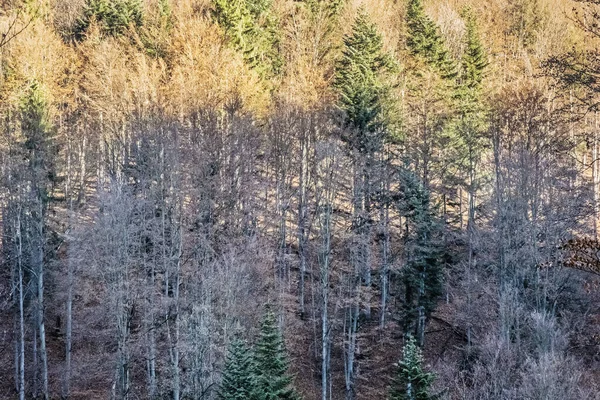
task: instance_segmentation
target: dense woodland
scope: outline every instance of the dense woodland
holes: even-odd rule
[[[5,0],[0,3],[0,233],[0,399],[202,399],[211,400],[340,399],[591,400],[600,398],[600,8],[596,0]]]

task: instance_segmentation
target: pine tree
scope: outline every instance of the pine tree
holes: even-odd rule
[[[371,264],[372,218],[371,211],[377,162],[376,154],[382,150],[384,141],[388,136],[393,125],[391,115],[392,103],[390,97],[391,88],[385,76],[396,68],[391,57],[383,51],[383,42],[375,24],[371,22],[367,14],[361,9],[356,17],[351,33],[344,37],[344,49],[341,57],[336,66],[335,79],[334,83],[339,93],[339,107],[344,113],[342,123],[344,138],[348,145],[353,165],[353,216],[352,227],[353,235],[350,248],[353,269],[348,278],[351,283],[347,295],[350,300],[346,309],[347,327],[345,346],[345,382],[346,398],[354,398],[355,368],[354,370],[359,310],[363,306],[365,317],[370,318],[370,300],[366,297],[362,302],[359,295],[360,285],[371,287]]]
[[[130,26],[139,27],[143,26],[143,7],[140,0],[87,0],[82,17],[78,21],[74,28],[74,36],[77,41],[83,39],[90,24],[93,20],[100,24],[100,27],[103,33],[110,36],[118,36],[123,34]]]
[[[283,339],[280,331],[277,325],[275,314],[268,308],[262,322],[260,336],[254,350],[254,363],[256,384],[252,394],[252,399],[261,400],[282,400],[300,399],[292,385],[292,378],[288,373],[289,362],[285,350]]]
[[[251,399],[253,390],[256,384],[251,350],[242,340],[234,340],[230,346],[222,378],[222,381],[218,391],[218,400],[247,400]]]
[[[417,345],[415,338],[409,335],[406,343],[403,348],[403,357],[398,366],[397,375],[392,384],[392,388],[389,399],[392,400],[433,400],[439,398],[439,396],[430,394],[431,390],[431,386],[435,378],[433,374],[425,371],[423,368],[423,359],[421,350]]]
[[[459,160],[456,169],[459,174],[467,171],[467,176],[461,178],[465,183],[469,197],[469,224],[471,228],[474,218],[474,206],[473,202],[474,194],[477,189],[477,182],[476,171],[484,145],[483,131],[485,130],[486,114],[481,98],[482,84],[485,69],[488,65],[487,55],[480,40],[477,28],[476,20],[470,9],[467,8],[462,12],[466,21],[465,50],[462,57],[460,73],[457,80],[457,86],[455,95],[457,116],[453,124],[454,138],[452,146],[456,153],[453,158]]]
[[[475,111],[480,99],[479,99],[485,68],[489,65],[486,53],[479,37],[476,20],[471,10],[467,8],[463,12],[466,22],[465,45],[466,48],[462,57],[460,73],[458,79],[458,91],[457,96],[460,101],[459,105],[461,114]]]
[[[344,124],[354,132],[354,136],[348,139],[350,146],[362,152],[369,153],[377,150],[381,147],[383,135],[390,124],[389,113],[391,108],[390,101],[390,86],[385,79],[385,74],[395,69],[395,64],[391,57],[383,51],[383,45],[382,38],[364,10],[360,10],[356,18],[352,29],[352,33],[344,38],[345,47],[341,58],[337,64],[334,84],[338,90],[340,96],[339,106],[345,113]]]
[[[21,127],[25,139],[24,146],[27,151],[32,175],[31,179],[36,183],[32,187],[39,192],[36,194],[43,203],[47,203],[49,186],[53,183],[56,178],[55,173],[55,158],[57,150],[54,142],[55,136],[55,132],[49,121],[48,109],[48,105],[41,86],[38,81],[33,81],[30,85],[26,94],[23,98],[20,105]]]
[[[406,14],[407,36],[406,41],[407,53],[407,108],[407,148],[416,168],[420,168],[419,177],[428,189],[434,179],[440,181],[443,188],[446,184],[447,162],[445,152],[448,141],[448,124],[451,120],[452,98],[457,72],[456,64],[451,57],[438,27],[431,18],[426,15],[421,0],[409,0]]]
[[[441,258],[442,254],[441,238],[442,228],[435,217],[430,202],[430,193],[412,172],[404,169],[399,171],[400,179],[400,200],[398,206],[400,212],[406,219],[405,253],[406,263],[401,271],[401,280],[404,287],[403,312],[403,319],[406,332],[415,334],[420,345],[423,345],[426,320],[436,307],[437,301],[442,292],[443,274]]]
[[[421,57],[427,64],[437,69],[445,79],[450,79],[456,77],[456,67],[450,56],[443,39],[436,24],[425,14],[421,0],[409,0],[406,19],[408,30],[407,46],[413,56]]]
[[[263,77],[272,77],[281,72],[283,61],[279,53],[280,34],[278,28],[278,21],[272,10],[272,0],[213,0],[213,8],[212,13],[215,20],[224,30],[227,37],[233,46],[242,53],[247,64],[258,72]]]

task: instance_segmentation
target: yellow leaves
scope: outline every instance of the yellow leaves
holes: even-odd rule
[[[1,57],[0,96],[6,102],[4,106],[16,104],[31,81],[36,80],[45,88],[45,95],[52,114],[57,103],[63,103],[68,101],[71,79],[70,72],[75,61],[74,54],[69,47],[65,45],[52,28],[44,23],[41,18],[34,18],[28,26],[1,50]],[[14,13],[0,17],[0,31],[5,32],[15,17]],[[20,24],[29,21],[29,17],[24,17]]]
[[[261,113],[267,106],[270,99],[269,88],[259,77],[244,64],[242,56],[226,45],[221,31],[206,18],[198,17],[178,21],[173,38],[173,52],[172,69],[168,87],[168,96],[171,100],[171,107],[175,113],[188,113],[203,107],[222,107],[233,101],[240,101],[246,108]]]
[[[329,84],[326,80],[324,72],[315,66],[311,67],[311,62],[304,57],[295,60],[293,64],[288,65],[286,71],[286,79],[279,88],[278,93],[280,98],[284,100],[287,104],[291,104],[302,109],[309,109],[316,106],[322,102],[331,92]]]

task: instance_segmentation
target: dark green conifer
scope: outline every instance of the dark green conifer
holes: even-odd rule
[[[458,77],[458,86],[457,97],[459,100],[459,107],[462,115],[476,111],[477,106],[480,102],[481,85],[484,75],[484,71],[488,64],[487,55],[479,37],[476,20],[470,9],[466,8],[463,12],[464,17],[466,21],[465,47],[460,66],[460,73]]]
[[[409,0],[406,17],[408,29],[407,45],[412,55],[420,57],[429,65],[437,69],[444,78],[448,79],[456,77],[456,67],[448,52],[445,42],[439,31],[437,25],[425,14],[421,0]]]
[[[339,105],[344,112],[344,124],[356,134],[349,138],[350,145],[362,152],[371,153],[379,148],[382,144],[383,136],[390,124],[389,112],[392,107],[389,107],[390,85],[386,83],[385,74],[394,70],[395,64],[391,57],[383,51],[382,36],[378,33],[375,25],[364,11],[360,10],[355,20],[351,34],[347,35],[344,39],[345,47],[341,57],[336,66],[336,72],[334,84],[337,88],[340,96]]]
[[[252,398],[252,393],[256,384],[252,353],[249,347],[242,340],[236,340],[231,343],[226,361],[221,384],[218,391],[218,400],[248,400]]]
[[[254,361],[256,385],[251,398],[257,400],[295,400],[300,397],[292,386],[292,378],[288,373],[289,362],[286,353],[282,336],[277,323],[275,315],[270,309],[268,309],[262,322],[260,336],[254,350]]]
[[[283,61],[279,53],[280,36],[277,19],[272,10],[272,0],[213,0],[213,8],[212,13],[215,20],[224,30],[229,40],[234,47],[243,54],[245,61],[263,77],[271,77],[276,75],[280,72],[283,65]]]
[[[477,167],[485,144],[483,133],[485,131],[486,115],[484,104],[481,98],[482,92],[482,85],[485,69],[488,65],[488,59],[478,34],[476,20],[470,9],[463,10],[463,15],[466,21],[465,48],[461,61],[461,67],[457,82],[455,96],[457,115],[452,125],[451,134],[451,147],[454,154],[450,155],[454,161],[456,168],[457,181],[463,181],[469,195],[469,226],[473,228],[474,212],[473,198],[478,185]]]
[[[437,301],[442,292],[443,275],[442,264],[442,253],[441,237],[443,228],[435,217],[430,202],[430,196],[429,192],[413,173],[407,170],[400,170],[400,198],[399,211],[406,217],[405,254],[406,263],[401,271],[401,277],[404,288],[403,309],[403,319],[406,332],[416,335],[419,344],[423,346],[425,322],[436,307]]]
[[[110,36],[118,36],[123,34],[130,26],[139,27],[143,26],[143,7],[140,0],[87,0],[84,10],[83,16],[79,19],[74,29],[74,35],[76,40],[82,40],[92,20],[96,21],[100,26],[103,33]]]
[[[406,343],[403,348],[403,358],[398,364],[397,374],[393,382],[389,400],[433,400],[438,398],[439,396],[431,394],[431,386],[435,378],[433,374],[425,371],[423,368],[423,359],[421,351],[413,337],[409,335]]]
[[[48,113],[48,106],[41,86],[37,81],[33,81],[29,86],[25,96],[21,100],[20,108],[21,126],[25,141],[24,147],[28,154],[25,156],[29,161],[31,173],[33,174],[32,181],[35,182],[33,189],[38,191],[39,199],[44,203],[48,201],[48,194],[49,186],[56,180],[55,171],[55,159],[57,151],[54,141],[55,131],[50,123]]]

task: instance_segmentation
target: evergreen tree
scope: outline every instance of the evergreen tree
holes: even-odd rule
[[[130,26],[139,27],[143,26],[143,7],[140,0],[87,0],[84,10],[83,16],[79,19],[74,28],[74,36],[77,41],[83,39],[90,24],[93,20],[100,24],[101,29],[104,34],[111,36],[118,36],[123,34]]]
[[[433,180],[441,182],[441,187],[446,186],[447,165],[446,148],[448,144],[448,124],[451,119],[452,94],[455,87],[456,65],[452,59],[439,29],[432,19],[426,15],[421,0],[409,0],[406,15],[407,34],[406,45],[408,52],[407,63],[407,95],[408,99],[407,126],[407,148],[419,175],[424,185],[429,189]]]
[[[407,45],[412,55],[422,58],[427,64],[437,69],[444,78],[452,78],[456,76],[456,68],[450,56],[443,39],[436,24],[425,14],[421,0],[409,0],[406,18],[408,32]]]
[[[385,74],[395,69],[395,64],[392,58],[384,52],[382,38],[375,25],[364,11],[360,10],[353,25],[352,33],[344,38],[345,47],[341,59],[337,62],[334,84],[337,88],[340,96],[339,105],[345,114],[344,123],[354,134],[349,139],[350,146],[364,153],[372,153],[381,147],[383,135],[390,124],[390,86],[385,79]]]
[[[213,8],[212,13],[215,20],[224,30],[231,44],[239,51],[243,53],[245,61],[263,77],[271,77],[276,75],[280,72],[283,65],[283,61],[279,53],[280,34],[278,28],[278,21],[272,10],[272,0],[213,0]]]
[[[220,387],[218,391],[218,400],[248,400],[252,398],[252,392],[256,384],[251,350],[246,345],[242,340],[234,340],[230,346],[229,352],[227,357]]]
[[[452,147],[456,153],[453,157],[457,162],[456,168],[458,176],[458,181],[463,181],[469,195],[469,225],[471,228],[474,218],[474,194],[477,189],[478,182],[476,170],[484,147],[484,138],[483,133],[485,129],[486,113],[481,99],[482,85],[485,69],[488,64],[487,55],[480,40],[477,28],[476,20],[470,9],[465,9],[463,13],[466,20],[465,49],[461,62],[461,67],[457,82],[457,86],[455,95],[457,115],[453,124],[454,132]]]
[[[268,309],[262,322],[260,336],[254,350],[254,363],[256,384],[252,394],[252,399],[261,400],[283,400],[300,399],[292,385],[292,377],[287,373],[289,364],[285,350],[282,336],[277,324],[275,314],[269,309]]]
[[[466,20],[465,49],[462,57],[460,73],[458,79],[458,90],[457,97],[460,101],[459,105],[461,114],[463,115],[469,112],[475,111],[480,99],[481,86],[484,75],[484,71],[488,64],[487,55],[480,40],[477,27],[476,20],[470,9],[466,8],[463,13]]]
[[[146,15],[146,20],[143,28],[140,33],[140,38],[147,52],[150,56],[164,58],[168,57],[169,46],[171,35],[174,25],[172,10],[170,0],[158,0],[157,4]]]
[[[423,368],[423,359],[421,350],[417,345],[415,338],[409,335],[406,343],[403,348],[403,357],[398,366],[397,375],[392,384],[392,388],[389,399],[392,400],[434,400],[440,396],[430,394],[431,390],[431,386],[435,378],[433,374],[425,371]]]
[[[412,172],[402,169],[399,174],[401,179],[400,184],[400,200],[398,205],[400,213],[406,217],[405,254],[406,263],[401,271],[401,278],[404,288],[403,311],[403,319],[406,332],[415,334],[420,345],[423,345],[426,320],[436,307],[437,301],[442,292],[443,275],[442,264],[442,248],[441,244],[442,228],[434,215],[430,202],[430,193]]]
[[[31,273],[30,290],[34,293],[35,327],[39,344],[39,357],[40,365],[42,398],[48,398],[48,385],[49,381],[45,323],[45,302],[44,297],[46,289],[45,278],[47,267],[46,256],[46,245],[49,237],[47,212],[50,199],[51,186],[56,182],[55,165],[58,149],[55,142],[56,136],[49,117],[49,107],[42,87],[35,79],[29,86],[19,105],[20,126],[23,140],[22,147],[19,151],[24,162],[22,171],[17,172],[20,180],[19,186],[24,187],[24,192],[18,194],[23,217],[19,224],[23,230],[28,250],[28,268]]]
[[[54,141],[55,137],[55,131],[49,122],[48,105],[41,86],[37,81],[33,81],[30,85],[26,95],[22,98],[20,106],[21,126],[24,137],[24,147],[28,154],[26,157],[29,161],[29,165],[32,176],[33,188],[37,191],[36,195],[44,204],[48,202],[48,193],[50,186],[56,180],[55,171],[55,158],[57,151]]]
[[[347,0],[303,0],[303,2],[308,8],[313,15],[321,13],[325,13],[328,18],[334,18],[338,16],[341,12],[346,4]]]

